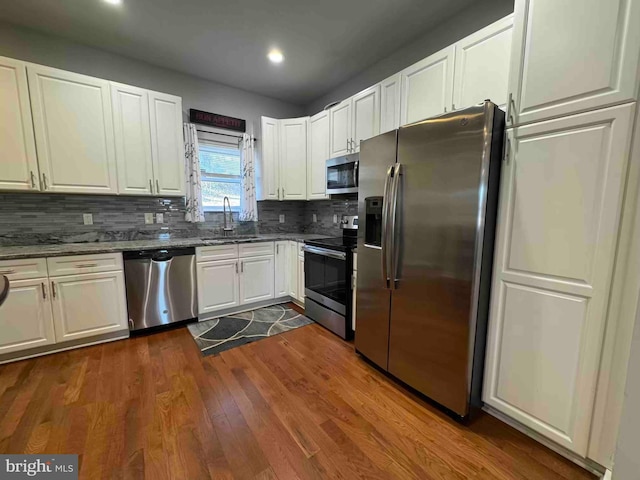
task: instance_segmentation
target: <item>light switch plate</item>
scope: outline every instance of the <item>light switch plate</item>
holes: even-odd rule
[[[153,224],[154,222],[154,218],[153,213],[146,213],[144,214],[145,224]]]
[[[338,223],[338,218],[337,214],[334,214],[333,217],[333,222],[334,224]]]
[[[83,221],[84,225],[93,225],[93,218],[91,213],[86,213],[88,214],[83,214]]]
[[[312,221],[313,223],[317,223],[317,214],[313,213],[315,214],[312,214]]]
[[[280,214],[279,217],[279,223],[285,223],[285,216],[284,214]]]
[[[160,224],[164,223],[164,218],[163,213],[156,213],[156,223]]]

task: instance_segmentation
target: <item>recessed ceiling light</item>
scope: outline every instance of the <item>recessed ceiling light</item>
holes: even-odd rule
[[[284,57],[281,51],[276,49],[274,49],[269,52],[267,56],[269,60],[273,63],[281,63],[284,59]]]
[[[120,5],[122,2],[122,0],[104,0],[106,3],[114,5]]]

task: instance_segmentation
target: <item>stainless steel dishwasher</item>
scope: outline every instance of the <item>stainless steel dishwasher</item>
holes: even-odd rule
[[[197,319],[197,294],[195,252],[195,248],[178,248],[174,249],[123,252],[129,322],[129,329],[133,331],[170,324],[176,322]]]

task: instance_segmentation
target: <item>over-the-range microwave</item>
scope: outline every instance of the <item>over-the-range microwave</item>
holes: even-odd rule
[[[326,161],[326,194],[334,194],[357,193],[358,189],[358,175],[359,153],[355,153],[330,159]]]

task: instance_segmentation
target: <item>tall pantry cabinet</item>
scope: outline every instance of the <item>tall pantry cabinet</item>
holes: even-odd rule
[[[579,456],[610,466],[614,445],[601,445],[597,452],[589,447],[597,442],[593,416],[599,372],[629,160],[629,151],[635,115],[640,47],[640,0],[565,0],[516,0],[507,110],[507,127],[487,347],[487,361],[483,396],[486,404]]]

